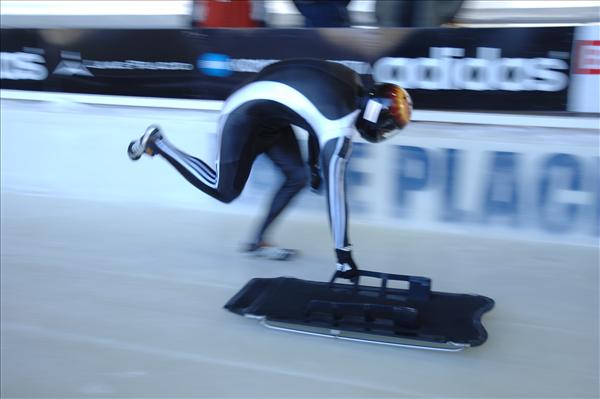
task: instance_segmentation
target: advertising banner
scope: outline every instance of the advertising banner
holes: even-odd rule
[[[1,29],[1,87],[7,89],[194,99],[222,100],[264,66],[282,59],[306,57],[324,59],[342,63],[360,73],[367,85],[374,81],[395,83],[409,90],[417,108],[439,110],[539,111],[563,111],[567,109],[574,27],[554,28],[402,29],[216,29],[180,30],[47,30]]]

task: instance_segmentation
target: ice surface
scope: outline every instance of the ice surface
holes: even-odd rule
[[[549,244],[399,230],[359,224],[352,227],[357,262],[367,269],[430,276],[435,290],[481,293],[496,299],[496,308],[483,317],[490,338],[483,346],[455,354],[395,348],[273,331],[221,309],[228,299],[251,278],[283,275],[318,280],[329,278],[334,262],[326,220],[300,218],[291,210],[273,231],[278,243],[298,249],[303,255],[291,263],[247,258],[238,252],[240,243],[246,239],[255,220],[250,216],[153,206],[76,200],[10,193],[2,193],[1,266],[1,397],[126,397],[130,396],[251,397],[598,397],[598,248]]]

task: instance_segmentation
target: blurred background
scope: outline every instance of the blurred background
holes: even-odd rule
[[[128,28],[183,28],[192,25],[203,25],[206,8],[217,7],[204,0],[136,0],[126,1],[94,0],[76,1],[62,0],[39,1],[17,0],[3,0],[1,25],[5,28]],[[432,26],[446,24],[480,27],[489,26],[549,26],[598,23],[599,1],[575,0],[566,1],[474,0],[435,1],[414,2],[422,12],[437,15],[439,19],[428,19]],[[267,0],[263,1],[249,1],[256,8],[255,21],[260,21],[271,27],[297,27],[305,25],[305,18],[301,12],[304,6],[319,3],[311,0]],[[400,17],[393,23],[380,14],[382,10],[407,8],[406,4],[411,1],[343,0],[336,3],[347,10],[349,25],[367,27],[407,25]],[[229,15],[221,25],[234,23],[236,19],[228,9]],[[220,5],[225,8],[235,8],[240,6]],[[233,11],[242,12],[246,10],[242,7]],[[212,3],[229,3],[217,0]],[[328,11],[320,11],[325,17]]]
[[[600,1],[570,1],[202,0],[0,1],[1,49],[1,397],[583,397],[599,397],[600,135]],[[267,158],[258,158],[243,196],[226,206],[198,192],[160,159],[144,158],[133,164],[126,155],[127,144],[152,123],[159,123],[175,145],[207,161],[214,159],[218,114],[226,97],[247,79],[273,61],[307,56],[339,62],[358,72],[366,83],[393,82],[409,90],[415,105],[412,124],[389,142],[374,146],[357,137],[348,171],[350,231],[358,265],[366,269],[432,277],[434,290],[479,293],[496,299],[496,308],[483,318],[490,337],[484,346],[452,355],[330,340],[271,331],[220,309],[250,278],[286,276],[322,281],[329,277],[335,263],[323,196],[303,191],[270,233],[275,243],[301,251],[293,262],[277,262],[245,257],[239,249],[248,240],[281,177]],[[302,145],[307,132],[295,130]]]

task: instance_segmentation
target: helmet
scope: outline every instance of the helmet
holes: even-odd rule
[[[356,123],[356,127],[363,138],[368,141],[374,143],[383,141],[395,135],[398,131],[406,126],[410,120],[412,111],[412,101],[410,95],[402,88],[393,84],[386,83],[375,85],[370,92],[368,97]]]

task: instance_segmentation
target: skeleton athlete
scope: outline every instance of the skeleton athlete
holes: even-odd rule
[[[275,63],[266,67],[226,100],[219,119],[217,155],[214,161],[208,163],[177,149],[157,126],[150,126],[141,138],[130,143],[128,153],[131,160],[137,160],[145,153],[151,156],[160,155],[179,171],[191,184],[219,201],[229,203],[240,195],[248,178],[254,161],[258,155],[265,153],[285,175],[285,181],[273,198],[267,214],[256,235],[250,249],[264,249],[264,235],[267,229],[292,199],[307,183],[307,176],[297,140],[291,126],[298,126],[309,133],[308,161],[311,172],[311,186],[316,189],[324,178],[329,216],[337,260],[336,268],[340,277],[352,279],[357,275],[358,268],[353,259],[348,234],[348,215],[345,184],[346,165],[351,153],[352,139],[357,133],[370,142],[380,142],[394,135],[409,122],[412,110],[412,102],[407,92],[394,84],[376,84],[369,90],[365,89],[360,76],[350,69],[338,63],[311,59],[295,59]]]

